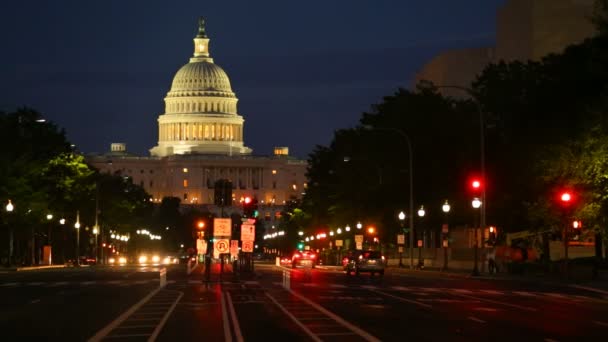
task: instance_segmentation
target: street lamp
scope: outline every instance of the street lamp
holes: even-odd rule
[[[419,250],[418,257],[418,267],[421,268],[424,264],[422,258],[421,252],[422,248],[422,244],[419,242],[422,240],[417,240],[419,241],[418,246],[418,252]],[[420,218],[424,217],[426,213],[424,207],[423,208],[422,204],[417,213]],[[424,230],[423,232],[423,239],[424,237]]]
[[[411,141],[410,137],[406,133],[399,129],[390,127],[387,128],[383,127],[379,127],[363,126],[363,128],[368,130],[387,131],[391,131],[400,135],[406,142],[408,150],[409,177],[409,212],[412,213],[414,212],[413,207],[414,198],[413,193],[413,153]],[[410,269],[414,269],[413,258],[413,235],[414,234],[410,234],[409,244],[410,248]],[[414,229],[414,224],[413,215],[410,215],[409,220],[409,230],[413,233]]]
[[[472,275],[475,276],[479,276],[478,261],[478,251],[479,247],[478,238],[478,227],[474,227],[475,231],[474,236],[475,240],[474,247],[474,267]],[[482,201],[478,198],[474,198],[471,203],[474,209],[478,209],[482,207]]]
[[[13,257],[13,243],[14,237],[13,226],[9,224],[9,250],[8,263],[10,267],[12,265]],[[12,203],[10,199],[9,199],[7,204],[5,208],[6,210],[9,214],[10,215],[14,209],[14,205]]]
[[[404,267],[402,260],[403,247],[399,242],[399,237],[398,235],[398,239],[399,259],[399,267]],[[402,230],[401,233],[405,232],[404,231],[403,227],[404,221],[406,217],[405,213],[402,211],[398,214],[398,218],[400,221],[400,225]]]
[[[346,230],[347,232],[351,230],[350,226],[348,224],[345,228],[345,232]]]
[[[49,247],[49,253],[52,253],[51,240],[52,228],[52,224],[51,220],[53,219],[53,215],[50,213],[46,215],[46,218],[49,224],[48,225],[47,244]],[[49,265],[53,264],[52,263],[52,260],[51,255],[53,254],[49,254]]]
[[[480,156],[481,180],[483,183],[481,197],[480,202],[486,202],[486,185],[487,183],[485,171],[485,126],[484,117],[480,102],[478,100],[473,94],[472,90],[466,87],[454,85],[436,85],[437,88],[445,88],[458,89],[465,92],[470,95],[477,108],[479,116],[480,136],[479,134],[480,148]],[[480,226],[485,229],[486,218],[485,205],[481,207],[480,216]]]
[[[76,222],[74,225],[77,231],[76,250],[76,265],[79,266],[80,266],[79,254],[79,247],[80,233],[80,229],[81,225],[79,221],[79,211],[77,211],[77,215]]]
[[[361,221],[360,223],[359,221],[356,225],[357,229],[361,229],[362,227]]]
[[[451,207],[447,200],[446,200],[444,204],[442,206],[442,210],[445,214],[445,223],[443,227],[442,228],[443,239],[442,243],[444,250],[444,270],[447,270],[448,264],[448,254],[447,256],[448,250],[447,251],[448,243],[448,238],[447,240],[448,234],[449,225],[448,218],[448,213],[450,212],[451,208]]]

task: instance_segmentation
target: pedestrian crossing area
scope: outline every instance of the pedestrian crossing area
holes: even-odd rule
[[[73,286],[119,286],[123,287],[128,286],[158,284],[160,280],[156,279],[134,280],[122,279],[124,280],[110,280],[88,281],[53,281],[43,282],[39,281],[33,282],[12,282],[0,283],[0,289],[5,288],[28,287],[43,287],[47,288]],[[170,284],[175,283],[175,281],[169,281],[166,283]]]

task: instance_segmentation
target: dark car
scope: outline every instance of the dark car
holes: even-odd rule
[[[292,268],[296,268],[298,265],[305,266],[310,266],[311,268],[315,268],[315,265],[317,261],[317,254],[311,251],[297,251],[293,253],[291,261],[292,265]]]
[[[343,260],[343,266],[347,275],[349,275],[353,272],[358,275],[362,272],[370,272],[373,276],[376,272],[384,276],[385,262],[385,258],[380,251],[351,251]]]

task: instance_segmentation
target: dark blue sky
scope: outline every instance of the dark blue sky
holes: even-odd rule
[[[157,142],[157,118],[164,110],[163,99],[177,70],[188,61],[193,49],[192,40],[196,33],[198,15],[206,18],[212,57],[228,74],[239,101],[239,113],[245,117],[245,144],[254,149],[254,154],[270,154],[274,146],[289,146],[291,154],[305,158],[317,144],[326,145],[331,141],[334,130],[353,126],[363,112],[400,87],[410,87],[414,73],[436,53],[446,49],[492,45],[494,41],[496,11],[506,0],[350,0],[202,1],[105,0],[101,1],[4,1],[0,8],[0,27],[2,47],[0,55],[0,110],[9,110],[26,105],[41,111],[45,117],[65,128],[69,138],[82,152],[106,152],[111,142],[126,142],[130,152],[145,155]]]

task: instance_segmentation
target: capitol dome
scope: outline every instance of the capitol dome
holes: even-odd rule
[[[229,92],[233,95],[229,79],[224,70],[216,64],[205,61],[189,63],[180,68],[173,78],[171,89],[168,95],[177,95],[177,93],[186,92],[194,93],[198,94],[211,91]]]
[[[229,78],[225,71],[212,60],[209,51],[209,39],[205,31],[204,20],[200,18],[198,34],[194,39],[194,53],[189,62],[180,68],[175,75],[170,89],[165,98],[165,113],[159,116],[159,136],[158,145],[150,150],[152,155],[162,157],[177,154],[220,154],[237,155],[250,154],[252,150],[244,146],[243,137],[243,128],[244,118],[237,113],[237,105],[238,99],[232,90]]]

